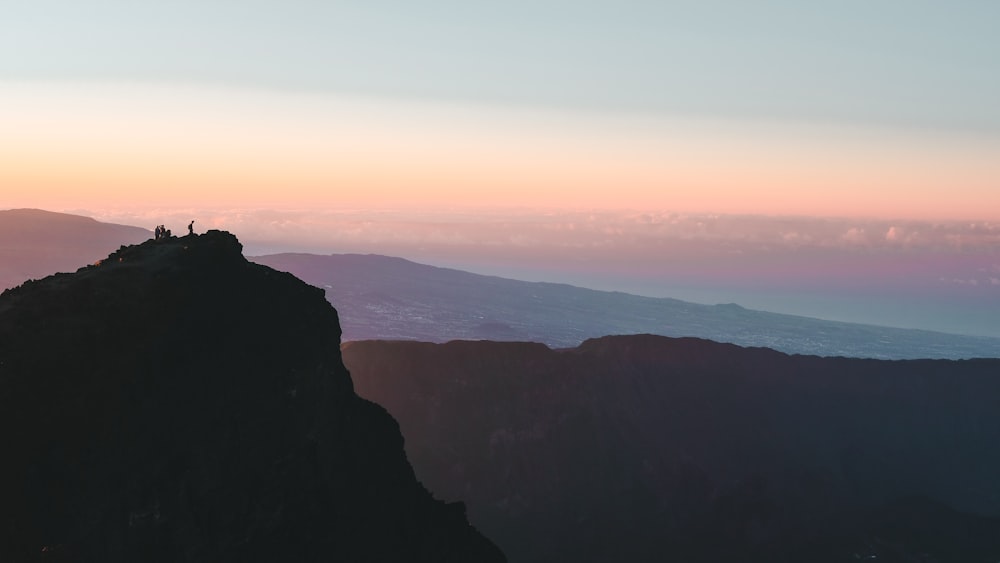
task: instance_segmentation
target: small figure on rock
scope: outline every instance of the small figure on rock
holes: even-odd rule
[[[155,227],[154,234],[154,240],[158,240],[161,238],[162,232],[161,227],[162,226],[158,225]]]
[[[189,235],[194,235],[193,227],[194,221],[193,219],[189,224],[188,227]]]

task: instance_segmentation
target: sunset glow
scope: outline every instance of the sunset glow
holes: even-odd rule
[[[7,206],[84,207],[241,206],[249,208],[273,207],[478,208],[496,206],[531,208],[665,210],[743,214],[812,215],[980,220],[1000,218],[1000,145],[971,136],[917,134],[908,136],[876,129],[635,116],[599,116],[566,112],[540,112],[207,89],[23,84],[0,89],[0,120],[11,125],[0,130],[0,177]]]

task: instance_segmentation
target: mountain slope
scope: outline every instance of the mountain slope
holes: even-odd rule
[[[343,344],[343,355],[360,395],[382,403],[399,421],[417,475],[447,498],[463,498],[474,523],[502,543],[512,562],[572,561],[854,561],[875,555],[880,561],[996,561],[1000,556],[1000,393],[1000,360],[887,361],[797,356],[695,339],[636,335],[589,340],[577,348],[558,351],[534,343],[358,341]]]
[[[652,333],[668,336],[693,336],[748,346],[764,346],[790,353],[891,359],[1000,357],[1000,339],[965,336],[835,322],[748,310],[733,304],[713,306],[585,289],[561,284],[531,283],[417,264],[398,258],[370,255],[337,255],[281,254],[251,258],[252,260],[295,275],[318,287],[326,287],[328,299],[340,310],[345,340],[380,339],[402,339],[442,342],[455,339],[476,339],[541,342],[554,347],[575,347],[586,339],[612,334]]]
[[[36,279],[58,272],[74,271],[82,264],[91,263],[106,256],[109,250],[124,244],[138,243],[151,237],[151,232],[140,228],[99,222],[89,217],[50,212],[33,209],[16,209],[12,210],[0,210],[0,290],[15,286],[29,279]]]
[[[397,424],[381,407],[355,396],[350,376],[340,361],[338,316],[320,291],[285,273],[245,261],[235,236],[214,230],[205,234],[124,247],[97,265],[27,283],[0,295],[0,427],[4,442],[4,460],[0,468],[0,561],[148,561],[503,561],[501,552],[466,523],[463,505],[438,502],[416,480],[403,451]]]

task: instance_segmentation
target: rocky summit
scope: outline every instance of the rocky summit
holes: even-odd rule
[[[229,232],[211,231],[201,236],[172,237],[120,248],[106,259],[71,274],[59,274],[5,291],[0,298],[0,425],[5,450],[0,469],[0,561],[193,561],[476,561],[505,561],[500,550],[467,523],[464,504],[439,502],[414,478],[397,424],[380,406],[358,397],[340,357],[338,316],[322,292],[287,274],[245,261],[240,243]]]

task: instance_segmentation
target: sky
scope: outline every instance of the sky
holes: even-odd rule
[[[1000,5],[993,2],[843,2],[822,6],[798,2],[507,2],[495,5],[463,2],[173,1],[6,1],[0,23],[1,180],[12,206],[35,200],[50,206],[69,199],[106,205],[220,205],[238,201],[247,206],[491,206],[623,208],[735,213],[818,214],[1000,220],[1000,75],[994,71],[1000,43],[992,24],[1000,19]]]
[[[606,254],[580,252],[591,265],[584,277],[553,232],[584,217],[601,217],[600,232],[632,233],[645,213],[667,226],[675,218],[692,231],[664,238],[687,249],[707,217],[767,216],[772,222],[725,220],[727,239],[768,271],[759,246],[739,246],[765,225],[770,236],[805,236],[808,244],[783,259],[802,272],[815,271],[823,245],[845,245],[860,232],[879,244],[856,249],[845,269],[863,278],[869,252],[930,253],[928,279],[978,281],[988,288],[999,247],[992,233],[1000,222],[1000,54],[1000,3],[987,1],[683,2],[557,1],[457,2],[262,0],[228,1],[0,0],[0,208],[34,207],[149,225],[185,215],[250,237],[261,250],[298,246],[319,251],[395,250],[454,264],[663,293],[681,290],[677,276],[664,273],[641,282],[645,247],[630,238],[631,267],[608,266]],[[976,244],[922,244],[943,230]],[[522,240],[556,253],[533,266]],[[715,276],[762,279],[748,263]],[[778,225],[784,218],[817,218],[794,234]],[[692,293],[713,284],[693,272],[684,279]],[[525,258],[501,260],[483,246],[502,247]],[[475,242],[436,252],[441,237]],[[696,256],[682,263],[692,272],[708,268]],[[778,296],[790,294],[774,281],[759,284]],[[526,222],[549,225],[544,231],[520,232]],[[389,232],[406,244],[378,246]],[[728,290],[704,296],[708,301],[738,295]]]

